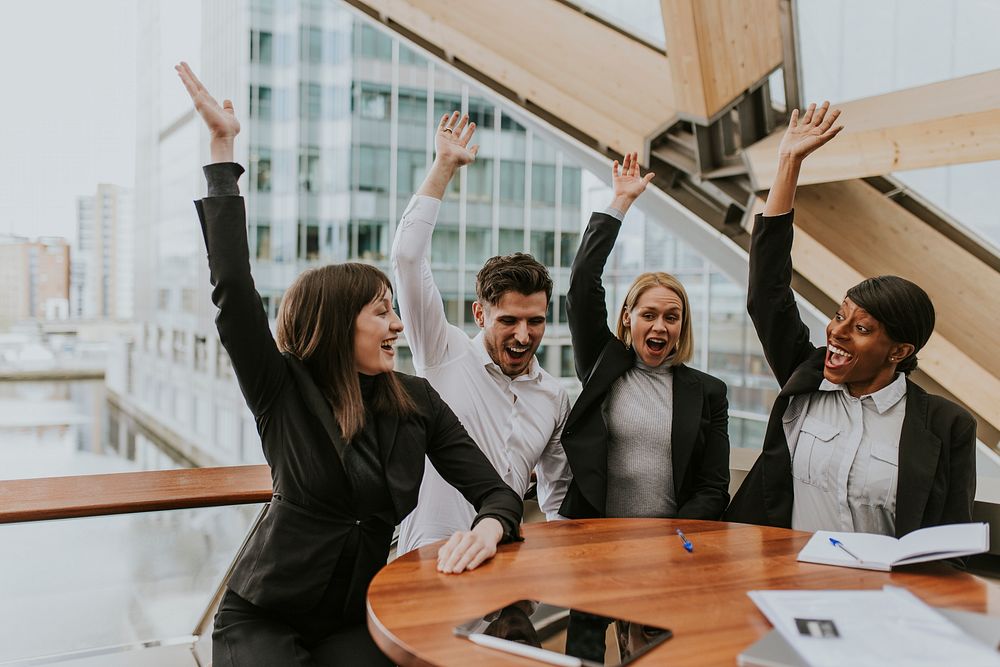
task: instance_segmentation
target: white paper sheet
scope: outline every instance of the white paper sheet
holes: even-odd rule
[[[855,591],[823,591],[795,590],[750,591],[749,596],[790,645],[813,667],[912,665],[916,667],[946,665],[961,665],[969,667],[1000,666],[1000,655],[964,632],[954,624],[904,589],[886,586],[883,590]]]

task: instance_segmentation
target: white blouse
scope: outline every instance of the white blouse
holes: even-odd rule
[[[843,385],[836,385],[824,379],[816,392],[794,397],[783,415],[783,425],[791,456],[794,497],[791,528],[808,531],[825,530],[875,533],[894,536],[899,442],[905,412],[906,378],[899,372],[894,381],[876,393],[854,398]]]

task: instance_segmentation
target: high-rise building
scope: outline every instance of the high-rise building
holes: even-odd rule
[[[478,158],[451,183],[432,242],[431,262],[449,320],[472,330],[475,274],[490,255],[529,251],[551,270],[556,285],[539,361],[575,394],[578,390],[565,311],[570,266],[588,215],[610,202],[610,191],[550,129],[338,4],[301,1],[281,4],[254,0],[245,5],[206,3],[203,9],[200,77],[215,95],[232,99],[242,124],[236,159],[248,169],[239,183],[247,202],[249,244],[256,286],[273,321],[286,287],[304,268],[330,262],[365,260],[389,272],[388,254],[396,222],[433,160],[432,131],[444,112],[466,110],[477,124]],[[200,168],[207,160],[208,136],[190,107],[163,113],[161,88],[177,85],[162,56],[159,26],[161,8],[141,11],[140,108],[136,192],[137,302],[144,333],[132,351],[130,370],[133,398],[182,436],[222,462],[259,459],[255,426],[245,409],[215,329],[202,239],[191,200],[205,192]],[[691,290],[698,344],[694,365],[723,376],[731,385],[733,444],[757,445],[775,389],[745,314],[743,291],[687,245],[672,237],[652,216],[633,211],[606,272],[610,312],[616,311],[632,279],[643,270],[675,271]],[[405,345],[399,353],[400,370],[413,371]]]
[[[134,204],[131,189],[111,184],[98,184],[95,196],[80,196],[77,201],[78,236],[72,271],[71,306],[72,316],[80,318],[130,319],[133,314],[133,266]]]
[[[65,319],[69,316],[70,249],[65,239],[54,237],[44,237],[34,241],[21,237],[7,237],[0,239],[0,284],[5,286],[0,292],[0,326],[21,320],[30,319],[48,320]]]

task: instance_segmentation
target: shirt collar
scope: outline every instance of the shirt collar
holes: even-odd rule
[[[897,373],[895,380],[885,387],[871,394],[861,396],[857,399],[871,398],[879,414],[883,414],[899,402],[906,395],[906,376],[902,373]],[[818,387],[818,391],[843,391],[846,395],[850,396],[848,389],[842,384],[835,384],[824,378]]]
[[[533,354],[532,356],[527,373],[515,378],[511,378],[505,374],[498,364],[495,363],[486,349],[485,344],[484,332],[480,331],[473,341],[475,352],[479,360],[487,370],[500,375],[512,381],[535,380],[540,378],[541,368],[536,358]]]

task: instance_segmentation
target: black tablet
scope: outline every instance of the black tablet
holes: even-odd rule
[[[454,632],[480,645],[548,663],[568,667],[587,667],[605,665],[626,665],[672,636],[670,629],[644,624],[621,618],[610,617],[533,600],[519,600],[482,616],[470,620],[456,627]]]

